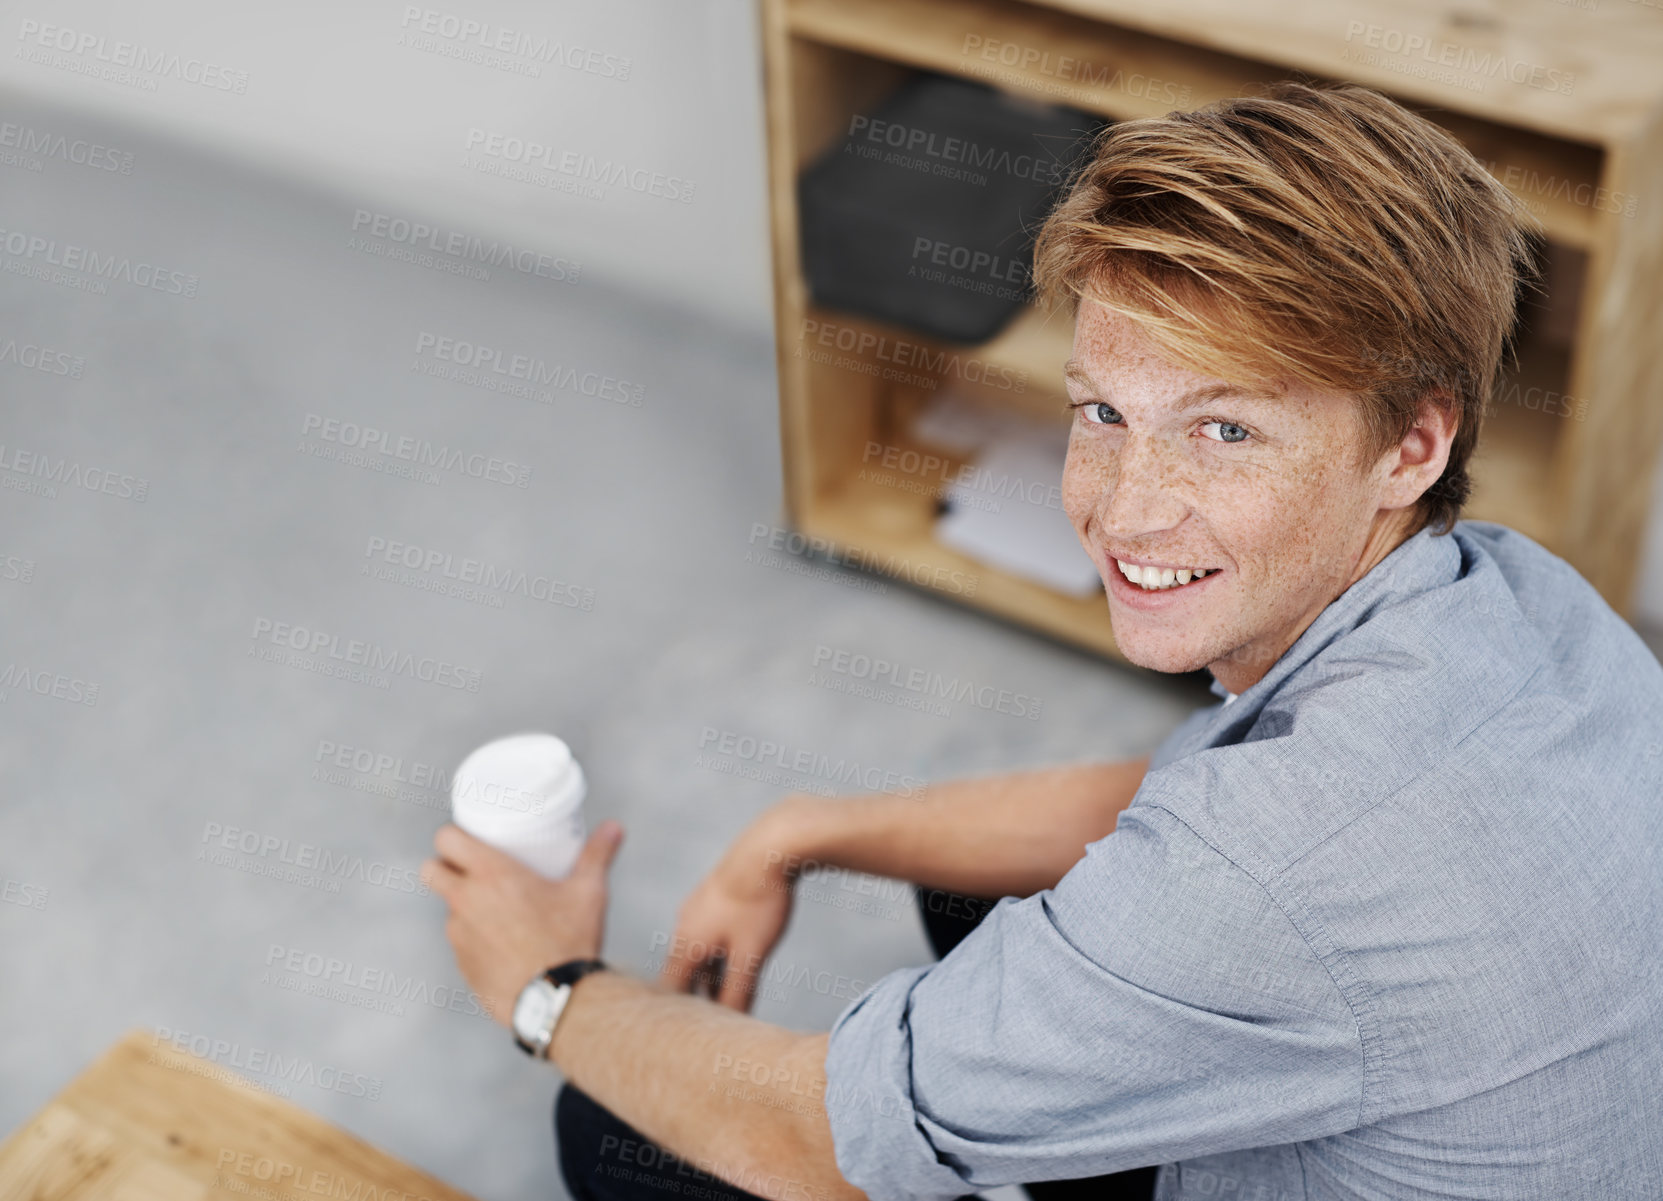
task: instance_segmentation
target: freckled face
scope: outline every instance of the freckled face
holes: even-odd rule
[[[1354,398],[1293,382],[1277,394],[1239,388],[1167,362],[1132,321],[1093,303],[1080,303],[1068,386],[1075,411],[1062,487],[1064,508],[1104,579],[1116,642],[1131,662],[1167,673],[1209,668],[1224,686],[1237,693],[1258,680],[1322,610],[1358,577],[1381,513],[1388,466],[1383,457],[1359,464],[1366,441],[1362,417]],[[1140,580],[1149,580],[1148,568],[1176,570],[1171,587],[1150,591],[1130,582],[1118,561],[1137,565]],[[1208,574],[1179,585],[1175,575],[1198,567]]]

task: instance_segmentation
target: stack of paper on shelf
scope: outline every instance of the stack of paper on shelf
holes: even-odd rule
[[[1061,480],[1067,452],[1068,427],[993,409],[948,391],[936,397],[913,424],[914,437],[973,460],[954,476],[945,493],[949,509],[936,523],[935,534],[940,542],[980,561],[1068,595],[1086,597],[1102,588],[1095,565],[1081,546],[1061,503]]]

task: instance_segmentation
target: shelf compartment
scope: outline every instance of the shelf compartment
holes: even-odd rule
[[[793,36],[888,62],[979,80],[1033,98],[1072,106],[1115,120],[1157,116],[1241,94],[1253,86],[1293,74],[1285,68],[1014,0],[789,0],[786,11]],[[1432,107],[1423,99],[1405,102],[1451,131],[1538,216],[1550,237],[1584,249],[1592,243],[1603,204],[1623,203],[1602,190],[1602,154],[1595,146]]]
[[[935,505],[929,495],[890,486],[854,472],[835,490],[819,497],[801,513],[797,525],[804,533],[826,537],[845,551],[855,550],[868,565],[879,570],[890,560],[897,576],[944,597],[988,611],[1068,643],[1121,659],[1110,628],[1106,598],[1099,592],[1088,598],[1074,598],[986,564],[940,544],[934,537]],[[919,451],[940,453],[919,444]],[[910,445],[898,438],[893,445]]]

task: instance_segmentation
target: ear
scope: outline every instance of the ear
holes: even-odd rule
[[[1414,425],[1386,457],[1388,471],[1383,483],[1381,507],[1389,509],[1406,508],[1416,503],[1439,479],[1447,465],[1453,441],[1458,429],[1460,416],[1458,400],[1444,389],[1432,389],[1422,396]]]

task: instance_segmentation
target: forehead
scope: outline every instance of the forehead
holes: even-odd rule
[[[1228,382],[1216,377],[1199,373],[1169,358],[1137,322],[1099,304],[1082,300],[1076,319],[1071,357],[1065,367],[1065,376],[1074,382],[1088,386],[1100,382],[1108,382],[1117,374],[1157,374],[1193,385],[1216,385]]]
[[[1079,303],[1073,330],[1071,367],[1092,368],[1129,355],[1144,356],[1152,354],[1154,349],[1147,336],[1135,322],[1087,298],[1082,298]]]
[[[1064,377],[1076,392],[1086,395],[1114,394],[1128,399],[1133,392],[1176,398],[1175,409],[1181,411],[1224,398],[1261,399],[1284,396],[1286,389],[1226,380],[1197,372],[1170,359],[1135,322],[1101,306],[1082,304],[1076,323],[1072,356],[1064,366]]]

